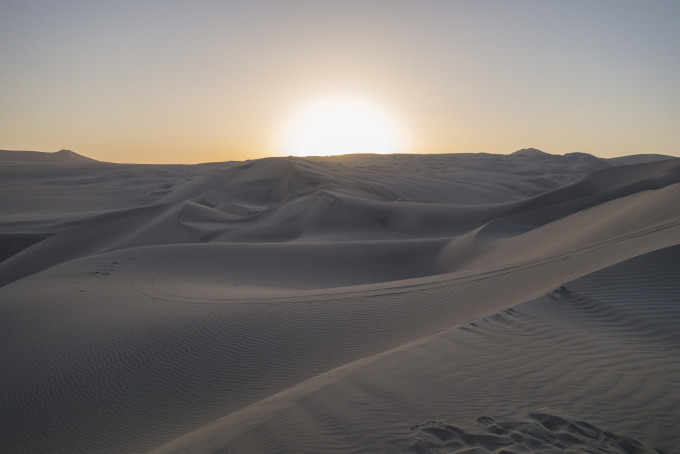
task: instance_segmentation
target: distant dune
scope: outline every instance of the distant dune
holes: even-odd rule
[[[606,159],[579,153],[553,155],[531,148],[509,154],[377,155],[266,159],[185,166],[100,163],[66,150],[55,153],[0,151],[0,453],[65,452],[75,453],[355,452],[680,452],[680,330],[680,159],[653,154]]]
[[[22,151],[0,150],[0,162],[20,162],[43,163],[66,163],[70,164],[81,163],[94,163],[98,161],[92,159],[78,154],[69,150],[61,150],[53,153],[49,153],[34,151]]]

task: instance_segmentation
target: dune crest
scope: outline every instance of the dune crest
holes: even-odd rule
[[[279,158],[185,166],[103,164],[65,151],[47,155],[1,151],[0,244],[0,356],[5,371],[0,376],[0,451],[5,452],[425,452],[462,449],[509,450],[592,449],[649,452],[680,447],[673,407],[680,405],[673,378],[680,370],[675,322],[679,321],[680,159],[644,155],[608,160],[577,153],[560,156],[528,148],[509,155],[352,155],[322,158]],[[648,418],[640,423],[632,408],[644,408]]]

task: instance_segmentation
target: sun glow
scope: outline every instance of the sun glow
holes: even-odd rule
[[[283,128],[278,147],[285,155],[298,156],[325,156],[355,153],[369,153],[386,154],[404,152],[406,146],[403,131],[389,115],[370,103],[352,98],[339,97],[319,100],[306,105],[297,111]]]

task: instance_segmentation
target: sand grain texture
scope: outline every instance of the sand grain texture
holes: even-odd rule
[[[679,452],[680,392],[680,159],[638,156],[608,160],[580,154],[556,156],[529,149],[509,155],[351,155],[327,158],[279,158],[188,166],[144,166],[101,163],[69,153],[1,152],[0,261],[0,452],[165,452],[612,452]]]

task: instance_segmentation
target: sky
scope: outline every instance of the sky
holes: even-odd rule
[[[672,0],[437,0],[249,1],[169,0],[0,0],[0,149],[51,151],[66,149],[106,162],[187,163],[252,159],[283,154],[278,138],[282,127],[300,106],[328,96],[350,96],[377,105],[399,124],[408,140],[407,153],[511,152],[531,146],[553,154],[584,152],[606,157],[643,153],[658,153],[680,156],[680,1]]]

